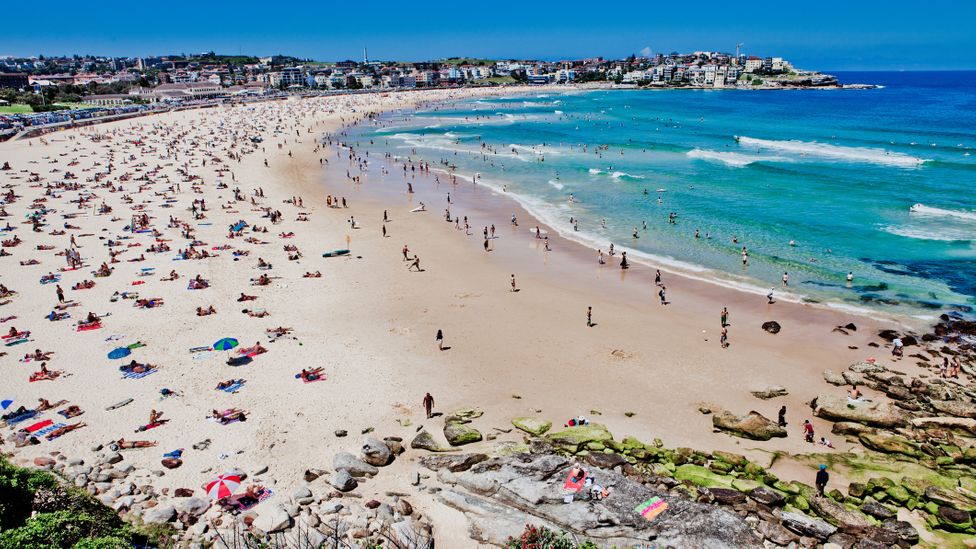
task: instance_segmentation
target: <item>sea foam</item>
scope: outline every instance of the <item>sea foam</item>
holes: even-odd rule
[[[908,168],[919,166],[928,160],[901,153],[878,148],[849,147],[816,142],[807,142],[791,140],[770,140],[740,136],[736,139],[742,147],[758,148],[796,154],[803,156],[811,156],[851,162],[860,162]]]
[[[744,167],[756,162],[768,161],[773,162],[790,162],[789,158],[776,156],[762,156],[750,155],[734,152],[722,152],[696,148],[687,152],[686,155],[691,158],[712,161],[720,162],[732,167]]]

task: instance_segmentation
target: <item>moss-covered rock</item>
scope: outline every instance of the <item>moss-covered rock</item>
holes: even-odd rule
[[[900,485],[892,485],[885,489],[885,494],[892,500],[903,506],[911,497],[910,493],[908,492],[906,488]]]
[[[713,427],[736,436],[753,440],[769,440],[776,437],[786,437],[787,433],[785,428],[755,411],[750,411],[747,415],[739,416],[728,411],[722,411],[712,416]]]
[[[924,496],[926,500],[931,501],[939,505],[970,513],[976,512],[976,501],[967,497],[962,494],[957,492],[952,492],[935,486],[931,486],[925,489]]]
[[[586,445],[591,442],[595,442],[606,443],[613,440],[613,436],[604,425],[593,423],[583,426],[569,427],[559,431],[546,433],[545,438],[556,448],[567,452],[574,453],[583,450]]]
[[[525,432],[535,436],[541,436],[547,432],[552,426],[551,422],[537,418],[529,417],[519,417],[512,419],[511,423],[517,428]]]
[[[693,464],[685,464],[677,467],[674,472],[674,478],[681,481],[688,481],[696,485],[708,488],[732,488],[732,480],[728,477],[717,474],[704,467]]]
[[[448,442],[452,446],[460,446],[481,441],[483,438],[481,432],[462,423],[447,423],[444,428],[444,435]]]
[[[970,532],[973,528],[973,524],[972,519],[969,513],[945,506],[939,506],[935,514],[939,527],[948,530],[959,532]]]
[[[753,480],[742,478],[736,478],[732,480],[732,487],[735,489],[745,493],[749,493],[759,487],[763,485],[758,482]]]
[[[918,459],[924,455],[917,444],[903,437],[885,432],[864,432],[857,437],[866,448],[885,453],[895,453]]]

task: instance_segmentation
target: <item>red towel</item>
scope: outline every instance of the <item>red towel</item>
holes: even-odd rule
[[[53,421],[49,419],[48,420],[44,420],[33,424],[25,428],[28,432],[33,433],[40,430],[52,425]]]

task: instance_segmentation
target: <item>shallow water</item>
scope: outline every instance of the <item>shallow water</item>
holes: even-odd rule
[[[883,84],[877,90],[707,91],[694,90],[569,92],[473,100],[418,112],[388,114],[378,126],[362,126],[348,139],[394,155],[428,162],[468,184],[477,173],[480,183],[502,189],[562,234],[605,251],[611,242],[639,261],[666,266],[763,295],[773,286],[778,297],[920,317],[934,316],[945,310],[967,310],[976,304],[976,100],[971,73],[841,73],[841,81]],[[748,249],[748,266],[741,263],[742,246]],[[789,287],[781,283],[784,271],[789,273]],[[675,224],[667,222],[671,211],[677,214]],[[578,232],[569,221],[578,218]]]

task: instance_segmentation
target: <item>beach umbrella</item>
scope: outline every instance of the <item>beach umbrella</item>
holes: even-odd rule
[[[240,476],[225,473],[210,482],[206,486],[207,495],[213,499],[219,499],[233,495],[234,491],[240,487],[241,481]]]
[[[127,347],[119,347],[114,349],[107,354],[108,358],[113,360],[118,359],[125,358],[131,354],[131,350]]]
[[[239,343],[237,339],[231,338],[222,338],[213,344],[213,349],[223,351],[232,349],[236,347]]]
[[[1,407],[4,411],[5,410],[10,407],[10,406],[13,402],[13,400],[11,399],[7,399],[0,401],[0,409]]]

